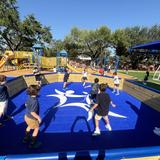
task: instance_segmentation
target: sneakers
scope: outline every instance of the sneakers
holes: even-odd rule
[[[160,132],[160,128],[156,127],[155,128],[154,130],[159,130]]]
[[[112,92],[113,93],[115,93],[114,89]]]
[[[31,137],[29,136],[25,136],[22,141],[23,144],[29,143],[31,139]]]
[[[115,94],[118,95],[119,95],[119,93]]]
[[[41,142],[37,141],[35,143],[31,143],[29,146],[30,149],[34,149],[38,148],[43,144]]]
[[[153,131],[156,135],[160,136],[160,130],[153,130]]]
[[[96,129],[92,135],[93,136],[99,136],[101,134],[99,129]]]
[[[153,131],[156,135],[160,136],[160,128],[156,127],[155,127]]]
[[[105,125],[105,127],[110,131],[112,131],[112,129],[110,125],[110,124]]]
[[[7,121],[12,119],[13,118],[7,115],[5,115],[3,119],[3,121]]]

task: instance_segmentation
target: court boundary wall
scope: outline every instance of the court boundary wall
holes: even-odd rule
[[[30,159],[39,160],[56,160],[60,158],[70,160],[76,159],[77,158],[84,159],[88,158],[88,156],[91,158],[94,160],[98,159],[117,160],[134,160],[134,158],[139,158],[137,159],[142,160],[149,160],[149,159],[154,157],[155,158],[151,160],[159,160],[160,156],[160,146],[157,146],[153,147],[148,147],[130,148],[115,149],[103,150],[96,150],[82,151],[78,151],[78,155],[77,157],[77,152],[73,151],[74,152],[61,152],[61,154],[56,152],[57,153],[49,153],[31,154],[16,155],[12,155],[4,156],[0,157],[3,160],[22,160],[20,159],[26,160]],[[88,155],[86,158],[86,152]],[[140,158],[137,157],[142,157]]]
[[[124,90],[124,91],[138,99],[143,103],[144,103],[160,112],[160,105],[159,107],[160,101],[160,91],[154,89],[154,90],[142,85],[139,85],[132,80],[120,79],[120,90]],[[31,75],[26,75],[18,77],[9,81],[8,81],[7,85],[9,89],[9,93],[10,97],[14,96],[20,92],[21,91],[25,89],[30,85],[33,84],[37,84],[35,77],[33,74],[29,74]],[[55,82],[63,82],[63,80],[64,74],[60,73],[46,73],[41,76],[42,78],[42,83],[43,85]],[[109,87],[112,88],[113,88],[114,84],[113,83],[113,77],[109,76],[103,76],[96,74],[90,74],[88,77],[88,82],[89,82],[93,83],[95,78],[99,78],[99,83],[108,83]],[[82,74],[78,73],[74,73],[70,74],[69,82],[81,82]]]

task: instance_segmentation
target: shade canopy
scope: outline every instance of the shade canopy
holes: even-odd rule
[[[156,40],[158,41],[155,41],[143,44],[139,45],[137,45],[130,48],[132,49],[142,49],[155,50],[160,50],[160,40]]]
[[[33,48],[36,49],[40,49],[44,48],[41,44],[37,43],[38,44],[34,44]]]
[[[67,57],[68,55],[67,51],[63,50],[59,51],[61,52],[57,52],[57,57]]]

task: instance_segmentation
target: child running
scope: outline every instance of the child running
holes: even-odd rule
[[[69,77],[70,73],[69,74],[69,70],[70,69],[66,68],[64,70],[64,74],[63,83],[64,81],[63,85],[63,89],[65,89],[66,88]]]
[[[83,75],[81,80],[82,80],[83,85],[84,87],[87,80],[87,72],[85,68],[82,73]]]
[[[106,123],[105,127],[110,131],[112,130],[108,117],[109,108],[110,102],[113,107],[117,107],[116,106],[111,100],[109,96],[105,91],[107,86],[107,84],[100,84],[99,88],[100,92],[97,96],[96,98],[96,102],[93,107],[89,110],[89,112],[93,112],[94,109],[97,108],[97,112],[95,116],[95,127],[96,127],[94,132],[93,135],[94,136],[100,135],[101,134],[100,131],[99,125],[99,121],[102,117],[104,119]]]
[[[35,76],[36,81],[38,84],[40,88],[41,86],[41,75],[40,71],[38,67],[35,67],[33,71],[33,73]]]
[[[92,88],[90,92],[91,105],[92,104],[95,102],[97,94],[98,94],[99,88],[99,82],[98,84],[99,80],[100,79],[96,78],[95,77],[94,82],[91,86]]]
[[[147,85],[146,84],[147,80],[148,82],[149,74],[149,70],[148,68],[145,74],[143,84]]]
[[[27,126],[24,139],[23,138],[23,143],[25,143],[30,142],[29,147],[30,148],[38,148],[40,146],[40,142],[37,141],[38,134],[39,130],[39,126],[41,122],[41,119],[39,115],[39,103],[37,97],[39,90],[39,86],[37,85],[30,85],[27,90],[28,95],[29,93],[29,98],[27,100],[25,104],[26,108],[26,113],[24,118],[27,125]],[[32,136],[30,136],[30,131],[33,130]]]
[[[11,118],[7,115],[7,111],[9,96],[7,86],[5,85],[6,81],[6,76],[2,75],[0,75],[0,119],[3,115],[3,120],[5,121],[10,119]],[[2,122],[1,124],[0,122],[0,126],[3,126]]]
[[[114,77],[113,79],[114,83],[114,88],[112,93],[115,93],[116,91],[116,95],[119,95],[119,83],[120,85],[118,74],[117,76],[117,72],[115,72],[113,73]]]

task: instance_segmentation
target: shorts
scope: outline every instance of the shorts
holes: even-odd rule
[[[27,122],[28,127],[30,127],[32,129],[38,128],[39,127],[39,123],[38,120],[34,119],[32,119],[28,117],[25,115],[25,119],[24,117],[26,124]]]
[[[114,86],[119,87],[119,84],[114,84]]]
[[[97,120],[101,120],[103,117],[103,119],[107,119],[108,117],[108,115],[102,116],[101,116],[97,114],[95,116],[96,121]]]
[[[148,80],[148,76],[145,76],[144,81],[147,81]]]
[[[96,99],[97,95],[98,94],[90,94],[90,99],[93,99],[91,100]]]
[[[63,81],[63,82],[67,82],[68,80],[68,78],[64,78]]]
[[[1,102],[0,103],[0,113],[5,114],[5,113],[7,109],[8,104],[8,100]]]
[[[41,75],[35,75],[36,82],[37,81],[41,81]]]

